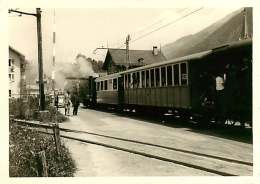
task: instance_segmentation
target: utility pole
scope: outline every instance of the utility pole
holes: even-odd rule
[[[21,16],[22,15],[28,15],[35,16],[37,20],[37,29],[38,47],[38,69],[39,81],[39,85],[40,103],[40,111],[46,110],[45,109],[45,100],[44,89],[43,72],[43,67],[42,50],[42,40],[41,23],[41,10],[40,8],[36,8],[36,14],[32,13],[29,13],[16,10],[10,9],[7,11],[10,13],[12,12],[17,13]]]
[[[53,68],[52,75],[52,89],[55,95],[55,63],[56,57],[55,59],[56,55],[56,27],[55,14],[55,10],[54,8],[53,17],[53,41],[52,39],[53,43],[53,53],[52,64]]]
[[[37,31],[38,45],[38,68],[39,80],[39,84],[40,102],[40,109],[41,111],[45,110],[45,98],[44,89],[43,72],[43,64],[42,47],[42,40],[41,23],[41,12],[40,8],[36,8],[37,27]]]
[[[130,66],[130,62],[129,51],[129,47],[130,35],[128,34],[126,38],[126,43],[125,41],[126,47],[126,61],[128,65],[128,69]]]

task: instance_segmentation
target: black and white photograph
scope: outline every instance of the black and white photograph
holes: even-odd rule
[[[254,6],[219,6],[191,5],[175,6],[173,2],[170,7],[143,7],[139,8],[129,7],[97,7],[93,8],[55,7],[38,6],[34,7],[9,7],[5,10],[8,33],[8,49],[6,65],[8,72],[8,143],[9,157],[7,170],[10,178],[39,177],[130,177],[209,176],[254,176],[253,131],[253,32]]]

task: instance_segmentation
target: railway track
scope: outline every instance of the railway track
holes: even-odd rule
[[[163,148],[169,150],[190,154],[199,156],[206,157],[214,159],[219,160],[236,163],[251,166],[253,166],[253,163],[245,161],[239,160],[234,159],[230,158],[223,157],[212,155],[196,152],[178,148],[172,147],[156,144],[146,142],[130,139],[128,139],[117,137],[101,134],[95,133],[93,132],[76,130],[64,128],[60,128],[61,131],[77,133],[87,134],[96,136],[101,137],[117,140],[134,143],[143,145],[156,147],[159,148]]]
[[[180,165],[191,168],[196,169],[216,175],[227,176],[252,175],[252,169],[253,163],[247,161],[224,157],[197,152],[192,151],[183,149],[146,142],[118,137],[108,135],[100,134],[93,132],[76,130],[64,128],[60,128],[61,134],[60,136],[64,138],[89,144],[106,147],[107,148],[147,157],[149,158]],[[47,132],[43,129],[51,128],[46,125],[41,125],[41,128],[45,128],[39,130],[37,125],[31,125],[42,133],[48,134],[52,134],[52,132]]]

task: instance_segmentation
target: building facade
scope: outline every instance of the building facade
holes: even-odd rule
[[[9,97],[19,98],[17,97],[19,97],[26,92],[25,73],[25,64],[26,66],[25,56],[13,48],[9,46],[9,51],[8,68],[9,86]]]

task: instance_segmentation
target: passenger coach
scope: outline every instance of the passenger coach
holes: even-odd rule
[[[229,104],[225,104],[225,119],[234,119],[244,121],[252,118],[252,40],[245,40],[232,43],[210,50],[171,60],[144,66],[113,74],[101,77],[95,79],[95,89],[91,90],[96,92],[96,105],[111,105],[118,108],[125,108],[134,109],[138,111],[167,112],[170,111],[177,112],[183,115],[204,115],[214,117],[217,111],[215,104],[217,103],[214,92],[215,90],[215,76],[220,75],[225,76],[229,82],[235,74],[235,80],[226,84],[225,89],[229,90],[226,94],[228,100],[235,103],[235,107]],[[240,117],[235,117],[238,113]]]

